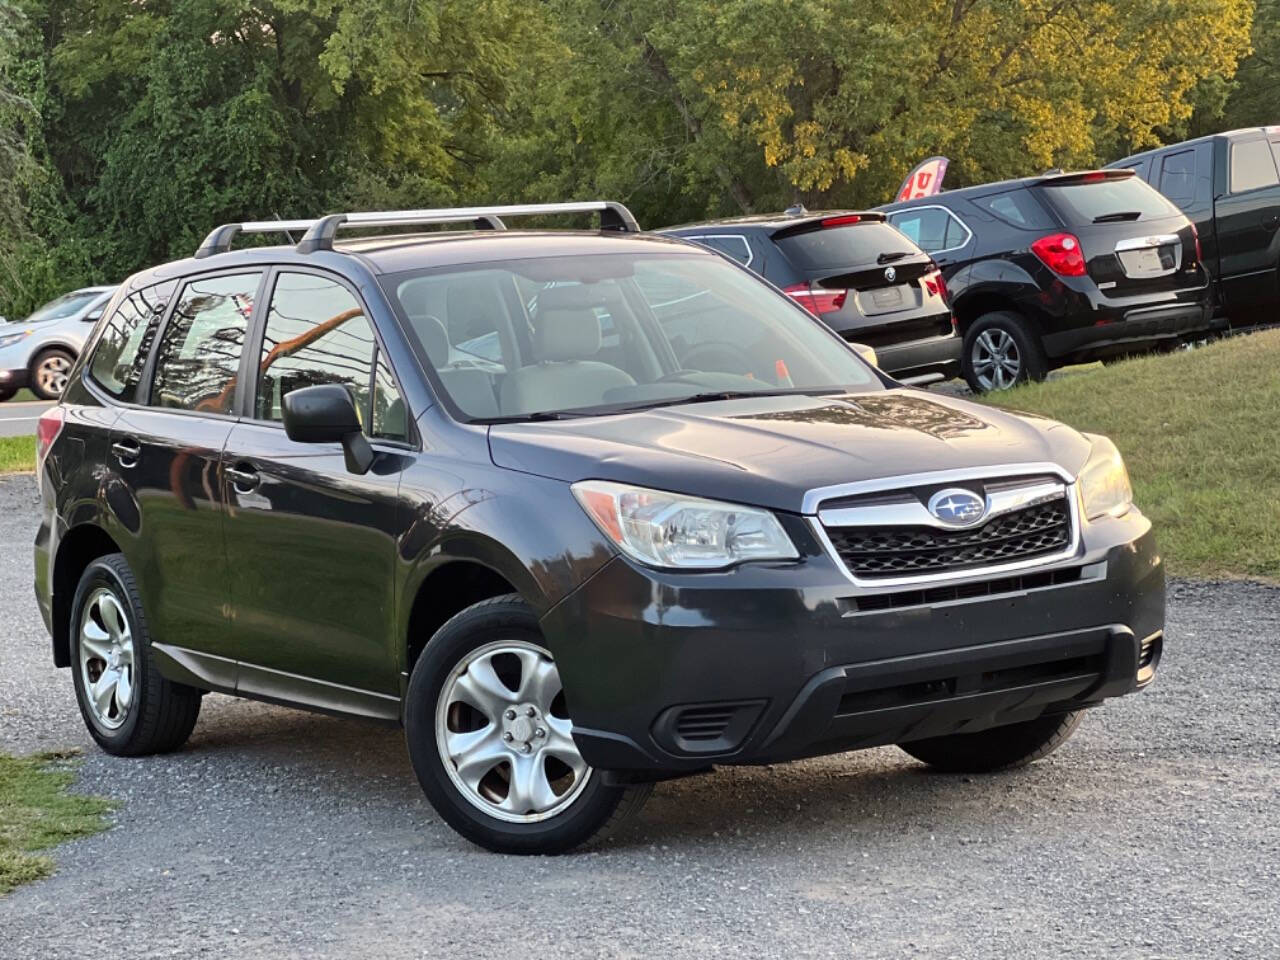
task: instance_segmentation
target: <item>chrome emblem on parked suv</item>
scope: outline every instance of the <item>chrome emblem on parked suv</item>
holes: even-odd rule
[[[930,513],[939,520],[945,523],[955,525],[969,525],[980,521],[985,515],[987,508],[985,499],[968,490],[960,488],[947,488],[936,493],[931,497],[927,505]]]
[[[892,283],[896,278],[896,269],[891,266],[885,269],[884,276],[886,281]]]

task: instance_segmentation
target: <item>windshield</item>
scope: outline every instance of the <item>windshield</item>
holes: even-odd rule
[[[1135,176],[1126,178],[1046,186],[1042,188],[1050,203],[1063,218],[1066,226],[1080,226],[1100,222],[1162,218],[1179,215],[1179,210],[1157,191]]]
[[[28,316],[23,322],[30,323],[61,319],[71,316],[102,295],[102,291],[80,291],[66,294],[44,305]]]
[[[849,348],[800,308],[750,274],[716,257],[698,254],[608,255],[536,258],[397,274],[382,279],[437,374],[438,383],[469,420],[493,420],[593,414],[745,395],[880,389],[881,381]]]

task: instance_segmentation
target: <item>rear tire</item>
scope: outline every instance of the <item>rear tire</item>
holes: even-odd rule
[[[4,388],[6,389],[0,389],[0,403],[6,402],[14,397],[17,391],[14,389]]]
[[[998,311],[983,315],[971,325],[965,333],[961,363],[962,373],[971,390],[978,393],[1007,389],[1028,381],[1042,381],[1048,374],[1048,364],[1040,337],[1030,322],[1022,315],[1009,311]]]
[[[653,784],[612,785],[583,762],[571,738],[559,677],[532,610],[514,593],[479,602],[457,614],[433,635],[413,668],[406,696],[404,724],[412,765],[424,792],[440,816],[463,837],[493,852],[514,854],[560,854],[589,840],[603,838],[640,810]]]
[[[58,400],[65,389],[68,376],[75,361],[75,356],[67,350],[60,348],[50,348],[40,352],[33,360],[29,373],[29,383],[31,391],[39,398],[45,400]]]
[[[898,746],[911,756],[941,771],[952,773],[986,773],[1022,767],[1049,755],[1069,739],[1083,719],[1083,710],[1070,713],[1039,717],[1030,721],[998,727],[976,733],[951,735],[902,743]]]
[[[151,652],[151,641],[136,582],[124,556],[117,553],[94,560],[82,575],[73,600],[70,625],[71,665],[77,701],[90,734],[103,750],[114,755],[135,756],[172,751],[185,743],[194,727],[201,707],[201,691],[162,677]]]

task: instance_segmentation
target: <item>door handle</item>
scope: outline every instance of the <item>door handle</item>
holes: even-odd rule
[[[245,464],[238,464],[232,467],[226,468],[225,473],[237,491],[247,493],[256,488],[260,482],[260,477],[256,470]]]
[[[132,438],[126,438],[112,442],[111,449],[113,454],[124,468],[131,468],[136,465],[141,455],[142,449],[140,444]]]
[[[1271,214],[1263,218],[1263,226],[1267,229],[1273,231],[1280,227],[1280,214]]]

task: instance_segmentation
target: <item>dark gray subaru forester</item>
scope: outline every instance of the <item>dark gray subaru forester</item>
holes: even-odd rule
[[[625,207],[600,203],[328,216],[315,221],[224,225],[191,258],[138,274],[121,286],[72,374],[61,404],[40,420],[38,455],[43,518],[36,545],[36,589],[57,665],[69,666],[86,726],[104,750],[127,756],[175,749],[189,737],[207,691],[404,724],[416,776],[440,815],[467,838],[498,852],[564,852],[637,811],[655,781],[727,764],[759,764],[891,743],[943,771],[989,771],[1035,761],[1065,741],[1086,708],[1150,683],[1162,652],[1163,563],[1113,444],[1061,425],[899,387],[785,295],[727,259],[680,240],[641,235]],[[599,231],[507,231],[503,216],[597,213]],[[230,250],[238,232],[307,231],[298,245]],[[460,222],[459,231],[405,227]],[[366,236],[336,240],[350,226]]]

